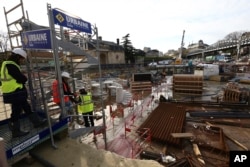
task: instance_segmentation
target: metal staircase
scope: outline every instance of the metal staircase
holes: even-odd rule
[[[22,47],[21,38],[21,33],[24,31],[31,31],[35,30],[48,29],[49,27],[39,25],[29,20],[30,19],[25,17],[24,9],[22,0],[20,0],[20,4],[19,4],[7,11],[4,7],[4,11],[8,33],[10,39],[11,49],[15,48]],[[89,64],[97,64],[98,62],[98,58],[92,55],[91,55],[75,44],[67,40],[65,40],[64,33],[61,31],[64,31],[63,28],[59,28],[59,30],[56,30],[57,42],[59,46],[60,50],[64,51],[65,52],[69,52],[73,55],[83,56],[83,59],[87,58]],[[16,10],[20,10],[20,15],[21,17],[12,22],[9,21],[8,16],[12,12]],[[89,36],[84,34],[80,34],[79,31],[77,36],[79,41],[86,41]],[[70,33],[68,37],[69,39],[70,37]]]
[[[86,52],[80,47],[73,43],[69,41],[64,39],[63,34],[63,33],[59,32],[62,30],[58,30],[56,34],[57,36],[57,42],[60,49],[65,52],[70,52],[72,55],[83,56],[83,60],[86,57],[89,64],[96,64],[98,63],[98,59],[95,57]],[[21,25],[24,31],[28,31],[44,29],[48,29],[50,27],[42,26],[38,25],[33,22],[26,19],[22,21]],[[85,40],[83,35],[78,35],[78,39],[76,40],[81,40],[81,41]]]
[[[60,120],[55,120],[50,116],[59,108],[54,106],[49,106],[50,99],[49,90],[51,90],[51,81],[49,78],[53,79],[56,77],[54,75],[47,72],[41,71],[38,64],[32,63],[33,57],[29,57],[29,62],[28,60],[26,66],[26,70],[28,77],[28,84],[26,85],[29,91],[29,98],[32,110],[37,113],[41,116],[47,118],[48,122],[44,127],[38,128],[34,128],[24,113],[21,117],[21,128],[30,131],[28,135],[21,137],[12,139],[11,132],[8,127],[8,123],[10,116],[11,110],[10,105],[3,103],[1,91],[0,92],[0,135],[4,140],[5,150],[8,162],[10,165],[21,159],[21,157],[25,156],[29,151],[37,145],[46,140],[51,138],[52,146],[56,148],[54,141],[53,136],[62,131],[67,130],[68,126],[68,117],[63,118]],[[47,27],[37,25],[34,23],[27,20],[24,13],[22,0],[20,0],[20,4],[7,11],[4,9],[7,27],[10,40],[11,48],[18,48],[22,47],[21,42],[21,31],[28,31],[42,29]],[[64,41],[58,39],[59,47],[64,51],[72,52],[72,53],[84,56],[84,60],[87,57],[90,62],[94,62],[94,57],[86,53],[72,43]],[[9,22],[8,17],[10,13],[21,8],[21,13],[22,13],[20,18],[13,22]],[[13,29],[13,27],[20,25],[21,29]]]
[[[95,57],[86,52],[79,47],[74,44],[71,42],[63,40],[57,40],[59,47],[60,47],[64,50],[63,51],[69,52],[73,55],[80,55],[84,56],[83,58],[84,60],[86,55],[89,64],[96,64],[98,63],[98,59]]]

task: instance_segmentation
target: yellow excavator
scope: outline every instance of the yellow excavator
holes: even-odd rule
[[[182,64],[182,52],[184,44],[184,40],[185,30],[183,30],[183,32],[181,44],[179,55],[179,57],[175,60],[175,64],[178,65]]]

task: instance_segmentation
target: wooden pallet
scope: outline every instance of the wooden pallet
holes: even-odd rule
[[[203,86],[203,80],[202,76],[198,75],[188,75],[178,74],[173,76],[173,89],[174,93],[187,94],[193,94],[191,95],[198,94],[196,95],[202,94]]]
[[[130,89],[131,87],[131,92],[142,91],[151,91],[152,90],[152,86],[151,82],[131,82],[131,86]]]

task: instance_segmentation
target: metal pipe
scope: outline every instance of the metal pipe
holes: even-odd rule
[[[48,112],[49,112],[47,99],[46,98],[44,94],[43,86],[41,82],[41,80],[40,82],[42,95],[43,101],[43,103],[45,110],[47,118],[47,120],[49,128],[50,135],[52,147],[56,149],[59,148],[55,145],[54,138],[52,127],[51,120]],[[39,79],[40,80],[40,75],[38,71]]]
[[[64,99],[62,95],[63,95],[62,79],[61,74],[60,63],[58,51],[58,45],[56,37],[55,27],[53,17],[52,9],[50,4],[47,4],[48,17],[49,21],[50,28],[51,34],[52,47],[54,60],[55,64],[55,70],[58,82],[59,87],[60,103],[62,111],[62,116],[65,117],[66,115],[65,104]]]
[[[57,73],[57,77],[59,84],[59,92],[61,104],[62,108],[61,106],[62,111],[61,113],[63,117],[66,115],[66,112],[64,107],[62,106],[65,106],[64,100],[62,94],[63,94],[62,85],[62,79],[63,78],[59,77],[61,73],[59,62],[58,50],[58,46],[56,40],[55,33],[55,29],[54,24],[52,11],[51,6],[50,4],[47,4],[48,17],[51,29],[50,28],[51,34],[52,46],[54,57],[55,65],[55,69]],[[51,125],[50,118],[48,114],[48,112],[46,112],[48,120],[50,133],[52,146],[55,148],[57,148],[57,147],[54,142],[53,133]],[[48,107],[49,106],[45,105],[47,111],[48,111]],[[44,98],[46,105],[47,103],[47,102],[45,98]]]
[[[104,108],[103,99],[103,93],[101,79],[102,79],[101,76],[102,78],[101,65],[100,58],[99,43],[98,30],[96,26],[95,27],[96,39],[97,41],[96,46],[97,44],[96,48],[96,52],[99,60],[98,62],[99,62],[98,66],[99,64],[99,80],[101,92],[101,102],[102,110],[103,120],[103,124],[104,130],[103,135],[105,146],[105,150],[107,150],[107,142],[106,127],[106,121]]]

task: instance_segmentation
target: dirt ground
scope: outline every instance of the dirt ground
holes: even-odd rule
[[[59,140],[55,140],[55,144],[58,149],[52,148],[50,140],[43,143],[36,148],[34,148],[36,156],[45,163],[41,163],[36,159],[30,160],[24,159],[11,166],[14,167],[45,167],[43,166],[50,167],[88,167],[163,167],[158,162],[151,160],[140,160],[125,158],[114,153],[108,151],[102,150],[98,150],[86,144],[77,142],[77,140],[66,137]]]
[[[51,145],[50,140],[41,144],[36,148],[34,148],[36,154],[44,163],[44,165],[40,163],[37,159],[33,163],[29,163],[25,160],[18,162],[11,167],[44,167],[42,166],[51,167],[108,167],[158,167],[163,166],[156,161],[150,160],[140,160],[125,158],[121,156],[114,153],[103,150],[98,150],[89,145],[85,143],[79,143],[76,139],[71,139],[68,137],[64,138],[59,140],[55,140],[55,143],[58,149],[54,149]],[[213,87],[216,88],[218,87]]]

